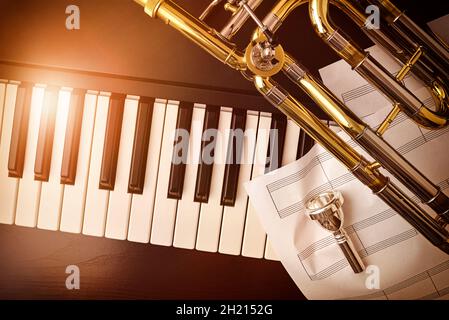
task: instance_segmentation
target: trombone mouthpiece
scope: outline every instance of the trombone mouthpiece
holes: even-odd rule
[[[338,245],[342,251],[354,273],[361,273],[365,268],[363,262],[354,247],[343,228],[343,212],[342,207],[344,199],[341,193],[337,191],[330,191],[317,195],[306,202],[306,212],[310,219],[316,221],[321,227],[330,232],[332,232],[335,239]]]

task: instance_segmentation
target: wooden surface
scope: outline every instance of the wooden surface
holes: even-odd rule
[[[0,225],[0,299],[184,299],[303,299],[302,295],[279,262],[187,250],[77,235],[12,226]],[[65,283],[67,275],[65,271],[68,265],[77,265],[80,269],[80,290],[67,290]]]

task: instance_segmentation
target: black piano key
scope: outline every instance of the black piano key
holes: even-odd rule
[[[195,190],[194,201],[199,202],[208,202],[211,184],[211,180],[213,169],[213,163],[215,151],[220,113],[220,107],[211,105],[206,107],[203,128],[200,162],[198,166]],[[204,133],[209,132],[208,135]]]
[[[36,181],[48,181],[50,170],[54,136],[55,125],[58,99],[58,88],[54,87],[50,87],[45,90],[44,98],[41,115],[36,152],[34,170],[34,176]]]
[[[265,173],[270,172],[280,167],[282,163],[282,159],[285,139],[287,124],[287,119],[285,115],[281,114],[273,114],[272,117],[267,155],[267,162],[265,168]]]
[[[125,95],[113,94],[110,98],[105,135],[105,137],[100,175],[99,189],[114,190],[116,175],[121,132],[124,109]]]
[[[12,129],[8,162],[8,177],[22,178],[23,173],[28,130],[30,111],[33,87],[31,83],[23,83],[19,85],[17,92]]]
[[[134,138],[132,155],[130,172],[128,186],[128,193],[141,194],[143,193],[149,144],[153,112],[155,99],[153,98],[141,98],[139,104],[136,122],[136,128]]]
[[[298,143],[297,154],[296,158],[297,160],[303,157],[314,145],[314,140],[301,129],[300,131],[300,135]]]
[[[181,141],[181,139],[189,139],[182,133],[190,133],[193,110],[193,103],[181,102],[179,106],[177,118],[176,130],[170,174],[168,191],[167,193],[167,197],[173,199],[181,199],[183,189],[185,174],[185,169],[188,153],[186,146],[188,147],[188,140]]]
[[[77,89],[72,92],[65,136],[65,140],[64,144],[60,183],[62,184],[73,185],[75,182],[78,160],[82,123],[84,108],[84,103],[86,91]]]
[[[244,134],[246,123],[246,110],[240,109],[234,109],[233,112],[231,122],[231,130],[228,145],[226,163],[221,198],[221,205],[230,206],[234,206],[236,199],[238,185],[241,157],[243,150],[243,141],[239,141],[239,134]]]

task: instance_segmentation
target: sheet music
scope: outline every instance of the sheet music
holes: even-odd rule
[[[433,246],[413,228],[361,183],[344,167],[320,146],[316,145],[308,154],[298,161],[249,182],[246,188],[274,249],[286,269],[305,296],[311,299],[449,299],[449,256]],[[449,195],[449,168],[447,164],[447,151],[449,147],[449,129],[429,131],[419,127],[401,113],[394,121],[384,136],[386,140],[433,181],[437,183]],[[376,128],[391,109],[387,100],[378,93],[343,62],[338,62],[320,70],[326,85],[341,99],[345,102],[371,126]],[[344,197],[345,229],[367,267],[366,273],[354,274],[332,236],[304,215],[304,202],[312,196],[333,189],[341,191]],[[429,106],[434,102],[426,89],[410,76],[406,80],[407,86]],[[369,50],[392,72],[397,72],[400,68],[394,61],[386,57],[382,50],[374,47]],[[339,135],[353,146],[357,146],[346,134],[340,131]],[[356,149],[370,159],[360,148]]]
[[[449,257],[432,246],[398,215],[375,196],[339,163],[319,146],[315,146],[304,158],[272,173],[256,179],[247,185],[247,190],[275,250],[287,270],[303,293],[310,299],[376,298],[398,299],[403,298],[449,298]],[[369,279],[370,273],[354,274],[337,246],[333,237],[304,215],[304,201],[312,196],[331,189],[340,190],[344,196],[345,228],[366,266],[373,265],[379,268],[380,289],[376,290],[366,289],[365,282]],[[408,131],[408,126],[417,134],[394,145],[411,161],[420,168],[447,193],[449,186],[449,171],[445,157],[441,151],[449,147],[449,129],[441,130],[438,134],[431,132],[425,132],[404,118],[396,120],[393,129],[398,133]]]

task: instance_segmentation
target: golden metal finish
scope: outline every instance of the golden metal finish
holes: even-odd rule
[[[158,18],[182,33],[188,38],[208,52],[216,58],[236,70],[243,71],[247,69],[247,65],[241,52],[239,52],[234,44],[229,42],[222,38],[218,32],[192,16],[186,12],[176,4],[170,1],[160,0],[139,0],[138,3],[145,3],[145,12],[153,18]]]
[[[245,51],[245,60],[247,63],[248,69],[255,74],[265,77],[270,77],[278,73],[282,69],[284,64],[285,54],[283,49],[281,45],[276,46],[275,48],[271,49],[266,37],[264,34],[260,34],[257,38],[250,42]],[[272,50],[270,58],[264,61],[263,55],[264,45],[268,45],[268,50]]]
[[[438,103],[437,111],[433,111],[425,107],[419,100],[400,83],[407,73],[421,70],[421,57],[427,57],[428,53],[417,46],[404,62],[404,66],[396,78],[386,73],[382,67],[366,53],[355,45],[333,26],[328,19],[328,6],[330,2],[350,16],[360,27],[364,27],[366,18],[358,0],[282,0],[278,0],[274,7],[261,22],[247,7],[243,11],[241,2],[232,1],[225,6],[234,13],[232,19],[222,31],[218,32],[184,10],[170,0],[134,0],[145,8],[145,12],[152,17],[160,19],[176,29],[216,58],[244,75],[246,79],[253,81],[256,88],[269,102],[298,124],[308,134],[334,156],[363,183],[404,218],[433,244],[449,254],[449,234],[441,224],[449,222],[449,200],[440,189],[405,159],[392,147],[380,137],[400,111],[404,112],[422,125],[432,128],[439,128],[448,125],[449,114],[447,106],[449,100],[444,82],[440,78],[431,80],[431,89]],[[268,42],[265,34],[269,31],[274,34],[293,10],[305,3],[309,4],[309,11],[313,26],[317,32],[328,44],[358,72],[370,79],[379,87],[387,87],[386,95],[391,98],[395,106],[376,133],[370,128],[298,62],[281,48],[283,47],[275,41]],[[281,71],[302,90],[371,156],[376,160],[371,163],[339,137],[336,133],[322,123],[307,107],[297,100],[271,78]],[[230,40],[249,17],[258,22],[259,27],[254,31],[246,50],[239,50]],[[439,218],[435,220],[409,198],[406,194],[393,184],[387,176],[380,172],[380,166],[395,177],[419,198],[436,212]],[[416,27],[403,17],[395,8],[391,8],[391,16],[405,22],[411,29]],[[263,0],[250,0],[253,11]],[[365,0],[379,2],[389,9],[390,3],[385,0]],[[373,34],[388,43],[383,34]],[[222,1],[213,1],[209,7],[216,5]],[[409,47],[404,52],[411,52]]]
[[[398,81],[402,81],[405,77],[411,70],[413,66],[417,63],[420,57],[422,56],[423,52],[420,46],[413,55],[404,65],[401,69],[396,76],[396,78]]]
[[[388,128],[389,126],[399,114],[401,110],[400,109],[398,105],[394,105],[393,109],[391,111],[381,124],[376,131],[376,133],[380,136],[384,134]]]
[[[370,170],[374,171],[379,169],[383,166],[378,162],[376,162],[378,161],[374,162],[368,165]]]
[[[227,11],[232,12],[230,13],[234,14],[238,11],[238,7],[232,4],[227,2],[224,6],[224,9]]]
[[[366,53],[352,43],[349,39],[334,28],[328,19],[329,0],[310,0],[309,7],[309,12],[313,27],[319,36],[342,58],[346,61],[363,77],[370,82],[380,90],[395,103],[409,116],[417,123],[427,128],[439,128],[448,125],[449,115],[448,102],[446,90],[438,81],[434,81],[430,86],[438,86],[445,91],[441,94],[432,88],[432,92],[438,102],[436,111],[431,110],[426,107],[404,86],[400,84],[394,84],[389,73]],[[414,65],[422,54],[420,49],[413,54],[413,55],[400,72],[399,77],[403,77]],[[387,1],[383,1],[383,5],[387,6]],[[347,3],[354,0],[346,0]],[[354,14],[350,16],[354,19]]]

